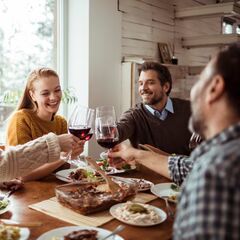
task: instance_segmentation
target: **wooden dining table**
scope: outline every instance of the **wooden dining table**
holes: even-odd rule
[[[30,222],[39,221],[44,224],[40,227],[34,227],[30,228],[30,240],[35,240],[44,233],[53,229],[66,226],[71,226],[73,225],[35,210],[29,208],[29,205],[48,199],[55,196],[55,189],[56,185],[65,184],[52,175],[40,181],[25,182],[24,188],[16,192],[10,197],[11,207],[9,211],[1,215],[0,218],[5,219],[10,219],[19,222]],[[155,240],[159,239],[164,240],[168,240],[172,238],[172,231],[173,219],[167,217],[167,220],[155,226],[147,227],[140,227],[128,225],[114,219],[99,227],[112,231],[120,224],[124,225],[125,229],[118,234],[126,240]],[[142,166],[141,166],[136,170],[130,171],[118,175],[122,177],[126,177],[143,178],[152,182],[155,184],[160,183],[169,182],[171,181]],[[157,198],[149,203],[166,211],[166,208],[164,200]],[[175,205],[171,204],[172,209],[175,209]],[[152,192],[148,191],[146,192],[150,194]]]

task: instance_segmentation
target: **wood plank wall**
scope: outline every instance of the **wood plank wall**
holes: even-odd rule
[[[175,39],[174,44],[175,42],[176,55],[179,60],[179,64],[186,65],[196,66],[201,65],[205,65],[209,60],[213,54],[215,54],[218,49],[218,47],[197,48],[187,49],[182,48],[182,43],[181,39],[184,37],[198,36],[202,35],[219,34],[221,33],[221,17],[213,17],[209,18],[203,18],[191,19],[175,20]],[[216,3],[212,0],[200,0],[196,1],[190,0],[175,0],[174,3],[177,7],[186,7],[203,5],[207,4]]]
[[[172,43],[174,35],[173,33],[174,27],[174,11],[173,0],[119,0],[119,8],[122,13],[122,57],[128,57],[135,56],[147,58],[153,58],[157,59],[159,57],[158,53],[157,42],[163,42]]]
[[[160,42],[164,42],[172,46],[173,42],[175,43],[175,55],[178,57],[180,65],[190,65],[197,66],[206,64],[213,53],[214,54],[219,48],[202,48],[186,49],[182,48],[181,41],[182,37],[212,34],[217,34],[221,32],[221,17],[190,20],[174,20],[174,4],[177,7],[181,7],[198,6],[202,4],[207,4],[214,3],[214,0],[119,0],[119,9],[122,13],[122,57],[135,57],[152,58],[158,60],[159,58],[157,43]]]

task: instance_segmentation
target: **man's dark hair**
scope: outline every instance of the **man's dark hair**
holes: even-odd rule
[[[216,56],[214,64],[214,74],[218,74],[222,76],[225,82],[226,92],[228,96],[231,106],[235,109],[238,114],[240,114],[240,44],[239,42],[237,43],[233,43],[228,46],[220,51]]]
[[[152,70],[156,71],[158,75],[158,79],[159,79],[162,86],[166,83],[168,82],[169,84],[169,89],[167,93],[167,95],[169,95],[171,91],[172,87],[172,80],[171,75],[167,67],[157,62],[144,62],[139,68],[138,70],[140,75],[141,71],[145,71]]]

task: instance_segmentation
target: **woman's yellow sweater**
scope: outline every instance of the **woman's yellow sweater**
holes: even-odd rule
[[[8,125],[7,136],[7,145],[14,146],[20,144],[24,144],[28,142],[51,132],[52,132],[58,135],[62,134],[67,133],[67,123],[65,119],[59,115],[55,115],[53,121],[46,121],[39,118],[36,113],[31,110],[27,109],[22,109],[15,112],[10,121]]]

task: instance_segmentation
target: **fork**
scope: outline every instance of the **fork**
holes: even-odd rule
[[[189,147],[190,149],[194,149],[200,142],[201,144],[202,139],[200,135],[194,132],[191,137],[189,141]]]
[[[112,236],[121,231],[126,227],[122,225],[120,225],[116,227],[113,232],[108,235],[105,237],[99,240],[105,240]]]
[[[174,219],[174,213],[169,204],[168,200],[168,196],[161,196],[162,199],[164,199],[166,205],[167,211],[168,216],[172,219]]]

